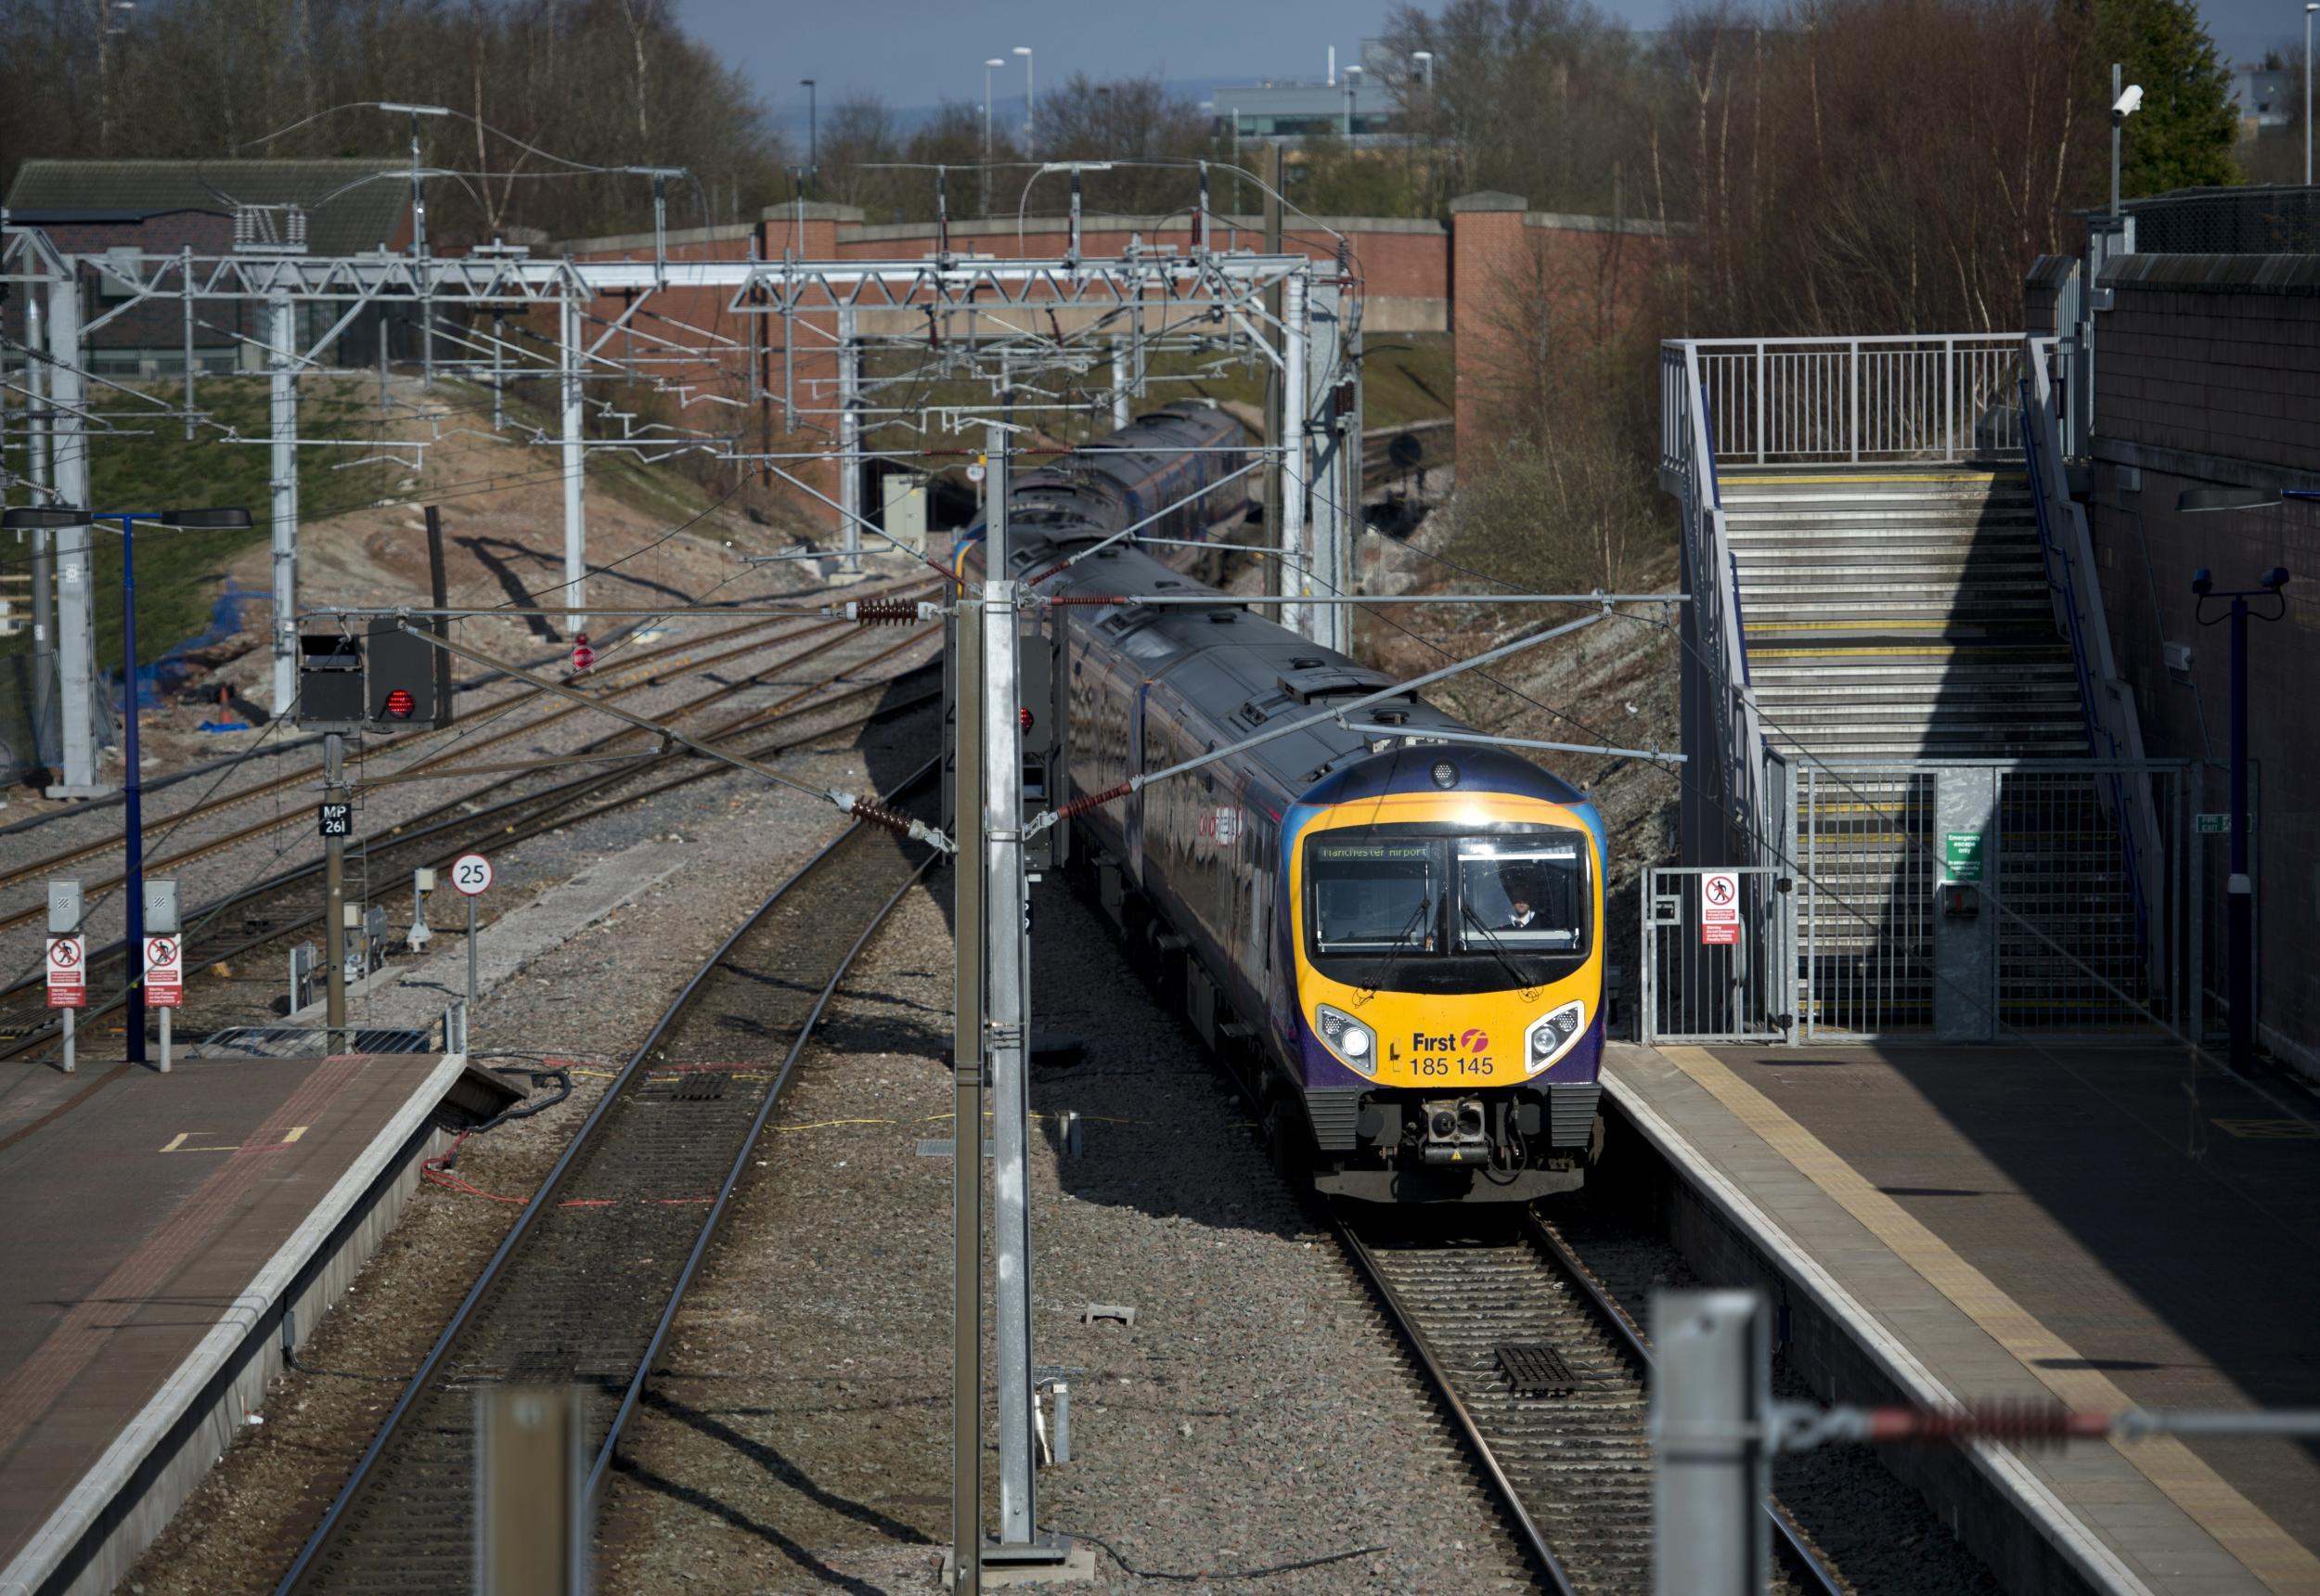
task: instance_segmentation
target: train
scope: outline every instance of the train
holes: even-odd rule
[[[1271,1152],[1324,1194],[1377,1204],[1522,1202],[1581,1187],[1603,1145],[1599,1068],[1605,1030],[1604,917],[1607,833],[1593,803],[1569,782],[1489,740],[1413,694],[1392,695],[1350,716],[1333,709],[1395,686],[1392,678],[1306,640],[1192,574],[1213,524],[1245,500],[1227,478],[1246,457],[1241,425],[1219,408],[1188,402],[1167,406],[1013,484],[1008,497],[1010,573],[1044,598],[1023,650],[1026,809],[1057,807],[1273,730],[1281,735],[1076,813],[1038,835],[1049,865],[1080,875],[1128,940],[1135,963],[1251,1091]],[[1184,500],[1162,546],[1123,540],[1060,571],[1061,563],[1169,502]],[[954,549],[962,581],[984,574],[979,527]],[[1195,602],[1147,605],[1133,599],[1162,595]]]

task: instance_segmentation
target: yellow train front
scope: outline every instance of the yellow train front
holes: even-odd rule
[[[1491,748],[1417,740],[1347,765],[1306,792],[1282,818],[1279,923],[1285,927],[1284,964],[1295,972],[1294,999],[1275,1017],[1309,1125],[1318,1189],[1352,1198],[1385,1202],[1521,1201],[1579,1186],[1597,1146],[1598,1069],[1603,1040],[1602,830],[1594,807],[1571,787],[1528,762]]]

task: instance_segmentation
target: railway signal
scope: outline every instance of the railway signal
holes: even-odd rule
[[[574,674],[585,672],[592,667],[595,661],[595,651],[590,646],[586,633],[575,636],[574,645],[572,653],[572,666]]]

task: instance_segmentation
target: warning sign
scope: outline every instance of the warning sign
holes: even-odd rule
[[[47,1005],[52,1008],[77,1008],[85,1006],[84,940],[78,935],[50,937],[47,944],[46,975]]]
[[[174,1008],[182,1005],[183,973],[181,939],[175,934],[148,936],[145,942],[145,983],[147,1007]]]
[[[1707,871],[1701,877],[1701,941],[1705,946],[1735,945],[1739,940],[1739,876],[1734,871]]]

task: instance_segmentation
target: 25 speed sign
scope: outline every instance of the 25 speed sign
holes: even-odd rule
[[[459,856],[451,866],[451,884],[461,894],[472,897],[483,894],[493,884],[494,871],[490,859],[481,854],[470,853]]]

